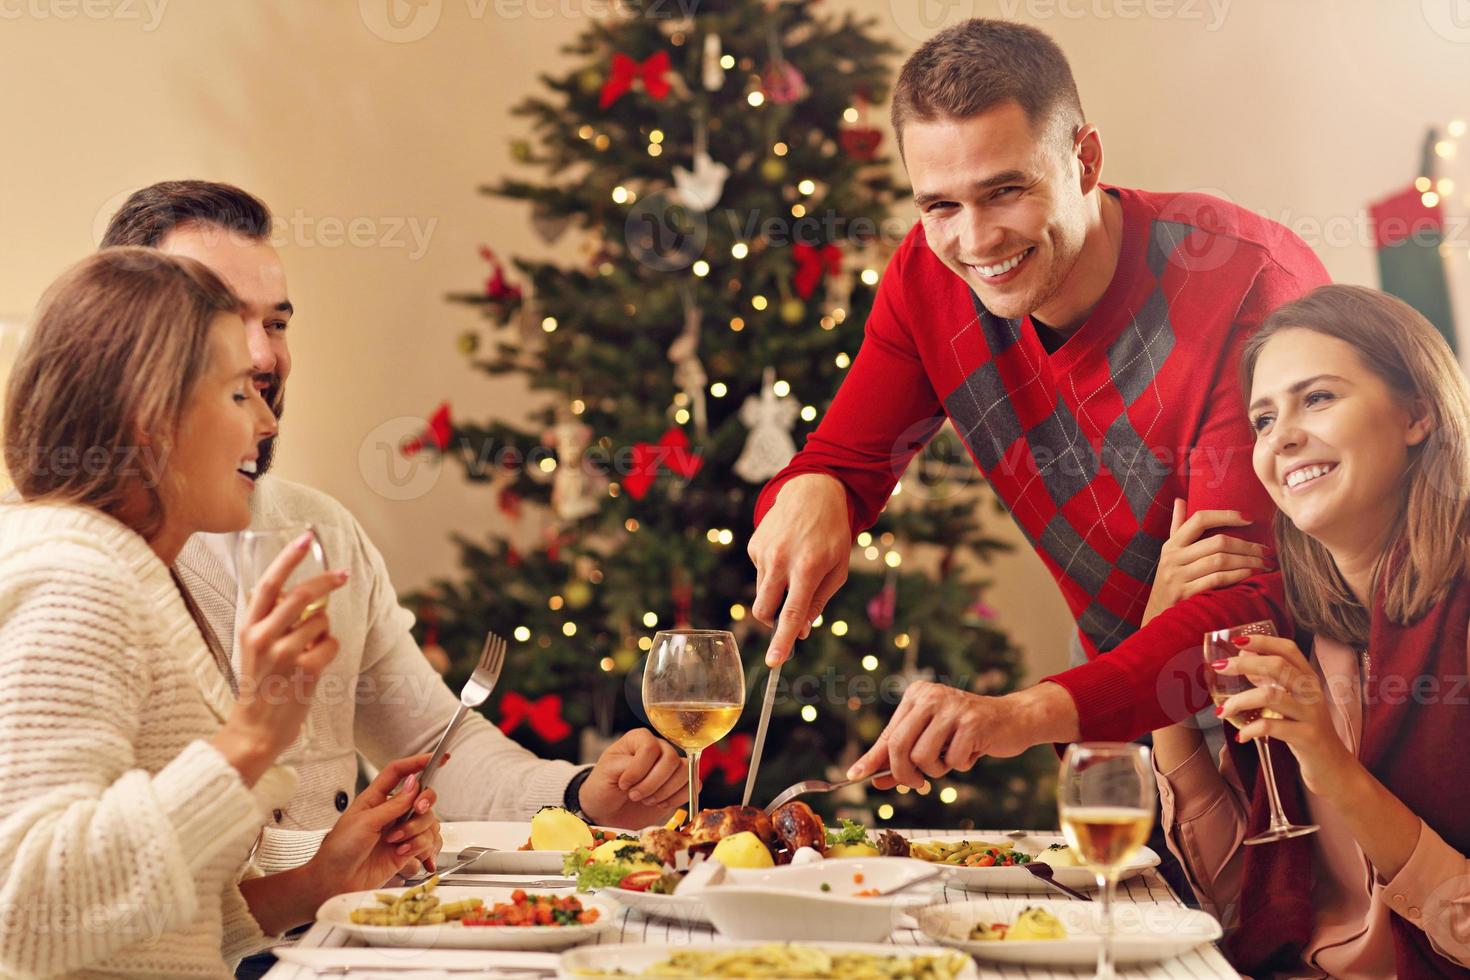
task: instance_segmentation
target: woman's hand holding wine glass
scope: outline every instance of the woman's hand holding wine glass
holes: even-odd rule
[[[1239,740],[1275,738],[1286,744],[1295,756],[1305,788],[1322,798],[1330,798],[1333,788],[1346,784],[1344,775],[1361,765],[1336,732],[1321,678],[1291,639],[1252,634],[1235,643],[1240,651],[1236,656],[1213,662],[1210,667],[1220,676],[1247,680],[1253,687],[1225,698],[1217,708],[1224,717],[1240,727]]]
[[[1207,683],[1218,713],[1241,729],[1240,740],[1253,739],[1259,757],[1270,809],[1270,823],[1264,831],[1245,840],[1244,844],[1260,844],[1313,833],[1318,829],[1315,825],[1293,825],[1287,818],[1281,803],[1268,744],[1269,733],[1264,726],[1276,724],[1283,717],[1270,702],[1278,692],[1255,688],[1250,679],[1237,667],[1230,666],[1245,647],[1268,640],[1279,642],[1274,624],[1267,620],[1205,633],[1203,646]],[[1246,703],[1234,700],[1256,692]],[[1227,712],[1226,703],[1235,705]],[[1255,729],[1250,735],[1246,734],[1246,729]]]
[[[307,715],[317,679],[339,651],[324,607],[327,596],[347,581],[346,569],[318,574],[287,589],[287,582],[313,551],[315,535],[308,530],[281,551],[259,577],[250,593],[247,614],[238,638],[241,665],[238,698],[229,718],[212,742],[241,774],[247,785],[253,785],[298,734]]]

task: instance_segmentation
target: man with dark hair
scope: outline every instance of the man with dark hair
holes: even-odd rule
[[[176,242],[191,243],[197,237],[208,243],[227,236],[237,248],[217,252],[238,257],[241,272],[253,268],[260,270],[261,278],[242,277],[249,289],[240,295],[257,387],[278,420],[284,413],[283,383],[291,364],[285,333],[294,308],[285,295],[284,274],[274,250],[268,243],[272,227],[270,211],[258,199],[233,185],[197,180],[160,182],[134,192],[110,221],[99,247],[126,246],[157,248],[177,228],[188,226],[194,235],[177,237]],[[273,463],[274,437],[261,442],[257,473],[263,475]],[[179,253],[202,258],[186,249],[174,248]]]
[[[264,831],[254,862],[267,873],[296,867],[311,857],[321,837],[350,803],[356,785],[358,752],[375,765],[430,750],[460,703],[429,665],[409,632],[414,617],[399,605],[382,558],[353,516],[336,499],[265,472],[270,454],[262,444],[252,499],[252,528],[313,524],[333,567],[349,567],[349,582],[330,599],[340,653],[318,684],[303,735],[286,755],[299,774],[298,791]],[[543,805],[564,805],[608,826],[642,826],[665,819],[687,790],[682,761],[673,747],[642,728],[622,736],[591,768],[539,758],[514,743],[478,713],[470,713],[449,745],[455,762],[435,787],[444,819],[526,819]],[[271,214],[259,200],[236,187],[204,181],[169,181],[133,193],[110,223],[102,245],[141,244],[199,260],[220,276],[242,302],[256,384],[279,417],[291,361],[285,333],[293,313],[281,258],[270,242]],[[235,613],[243,601],[235,561],[236,535],[199,534],[187,541],[174,568],[210,626],[206,637],[232,687],[236,676]]]
[[[912,684],[876,745],[853,767],[854,775],[892,767],[895,781],[914,786],[990,754],[1008,756],[1045,741],[1135,738],[1201,707],[1206,695],[1196,679],[1172,704],[1161,702],[1160,670],[1179,651],[1198,648],[1204,629],[1281,616],[1279,597],[1252,581],[1161,611],[1178,598],[1243,579],[1264,566],[1272,503],[1251,472],[1251,434],[1237,384],[1237,351],[1270,310],[1328,280],[1319,259],[1290,231],[1222,200],[1195,193],[1157,194],[1102,184],[1102,137],[1086,119],[1066,57],[1047,34],[1020,24],[978,18],[946,29],[925,43],[901,68],[891,113],[921,218],[885,270],[860,352],[829,410],[801,452],[763,490],[749,547],[760,580],[753,615],[776,626],[767,662],[782,662],[844,580],[854,534],[874,523],[911,458],[948,419],[1059,585],[1077,621],[1088,663],[1000,699],[930,683]],[[1171,595],[1151,588],[1165,540],[1190,547],[1189,590]],[[1170,623],[1165,649],[1141,649],[1128,638],[1155,613]],[[1252,520],[1241,538],[1219,535],[1196,541],[1208,528]],[[1199,517],[1173,531],[1175,500]]]

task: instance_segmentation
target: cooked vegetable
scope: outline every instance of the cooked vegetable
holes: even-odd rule
[[[379,906],[355,909],[350,914],[350,920],[356,925],[405,926],[439,924],[459,920],[476,912],[483,904],[482,899],[474,898],[441,905],[438,897],[432,893],[440,881],[437,875],[422,883],[397,894],[381,892],[374,894]]]
[[[1066,939],[1066,931],[1060,920],[1042,907],[1026,907],[1018,916],[1015,924],[979,922],[972,928],[969,938],[973,940],[1000,941],[1049,940]]]
[[[913,841],[909,850],[912,857],[934,863],[967,867],[1014,866],[1029,863],[1032,859],[1030,855],[1014,849],[1010,842],[963,841]]]
[[[650,858],[636,839],[615,839],[601,844],[592,850],[591,857],[595,862],[620,862],[627,863],[650,862]]]
[[[710,859],[722,863],[728,868],[760,869],[773,867],[775,862],[770,850],[755,833],[744,831],[721,839],[710,855]]]
[[[596,843],[591,826],[564,807],[544,807],[532,817],[530,842],[533,850],[560,851],[571,851],[578,848],[591,847]]]
[[[577,878],[577,891],[585,891],[618,886],[629,875],[637,871],[650,870],[661,873],[662,865],[652,859],[633,841],[616,841],[612,856],[607,859],[598,859],[590,848],[581,848],[570,852],[564,860],[563,873]],[[598,847],[599,851],[610,846],[605,844]]]
[[[570,926],[590,924],[599,920],[599,909],[585,908],[576,896],[529,895],[520,888],[513,892],[509,903],[498,903],[490,910],[481,910],[462,919],[465,926]]]
[[[841,830],[827,829],[827,842],[829,846],[835,846],[851,844],[869,844],[866,827],[861,823],[844,817],[841,822]]]
[[[830,858],[875,857],[880,855],[880,848],[869,839],[866,828],[862,823],[843,818],[841,831],[828,830],[826,856]],[[902,856],[908,856],[908,843],[904,841]]]
[[[936,955],[881,955],[851,952],[835,952],[801,944],[772,944],[722,951],[681,951],[645,969],[644,976],[692,978],[749,978],[768,977],[847,980],[952,980],[964,972],[970,960],[962,954],[954,952]]]

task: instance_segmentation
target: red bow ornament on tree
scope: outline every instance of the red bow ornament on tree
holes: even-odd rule
[[[449,402],[445,402],[438,407],[428,421],[428,428],[418,436],[405,441],[399,449],[404,457],[412,457],[421,452],[426,443],[430,443],[437,449],[442,451],[449,443],[452,433]]]
[[[796,243],[793,247],[793,255],[796,265],[794,280],[794,286],[799,295],[804,299],[810,298],[816,287],[827,274],[835,275],[841,271],[842,253],[840,247],[830,243],[819,248],[801,243]]]
[[[700,757],[700,781],[707,780],[710,773],[718,769],[727,784],[739,784],[744,781],[749,771],[749,759],[753,744],[753,737],[747,733],[741,733],[726,739],[724,743],[709,746],[702,751]]]
[[[516,691],[505,693],[501,701],[500,710],[501,717],[498,726],[504,734],[509,735],[524,721],[528,721],[535,734],[547,743],[555,743],[567,738],[572,732],[571,727],[562,716],[562,700],[560,695],[548,694],[532,702]]]
[[[621,53],[614,53],[610,73],[601,90],[599,108],[606,109],[633,88],[634,81],[641,80],[645,91],[656,100],[663,100],[671,91],[671,84],[667,76],[670,69],[670,59],[667,52],[659,51],[641,63]]]
[[[686,432],[677,428],[669,428],[656,444],[642,443],[633,446],[631,471],[622,479],[623,486],[634,499],[641,500],[648,493],[659,473],[660,467],[664,466],[687,479],[691,479],[701,470],[703,459],[698,453],[690,451],[690,442]]]
[[[511,284],[506,278],[504,268],[495,253],[489,247],[481,245],[479,252],[481,256],[490,266],[490,272],[485,284],[485,294],[487,298],[498,301],[519,301],[522,297],[522,291],[519,286]]]

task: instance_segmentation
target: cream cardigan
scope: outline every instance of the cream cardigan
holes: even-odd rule
[[[226,718],[232,698],[168,570],[139,535],[107,516],[89,509],[21,503],[0,505],[0,909],[0,972],[7,976],[144,977],[230,977],[228,961],[267,944],[238,890],[251,847],[268,814],[295,790],[292,771],[275,767],[251,791],[208,741]]]

